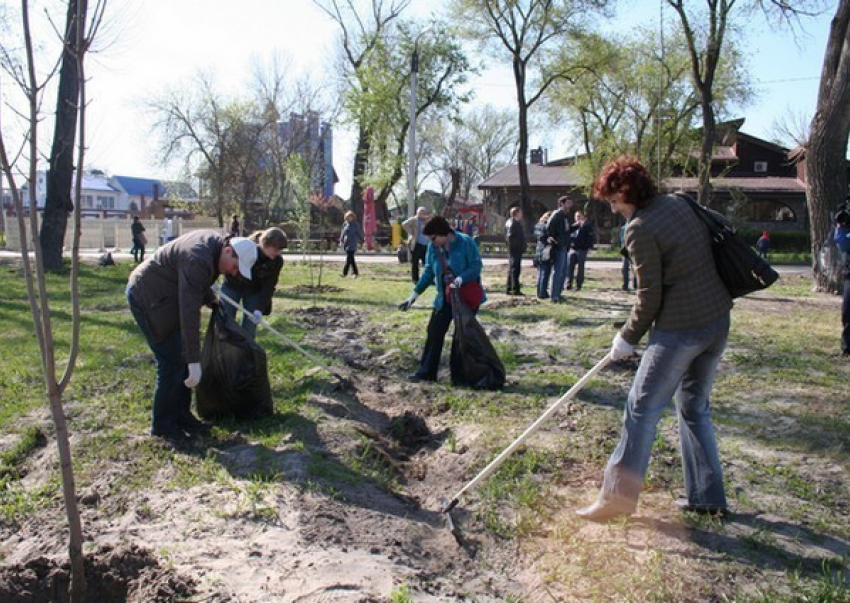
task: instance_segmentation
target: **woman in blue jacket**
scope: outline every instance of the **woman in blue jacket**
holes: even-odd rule
[[[406,311],[411,307],[420,294],[433,284],[437,286],[437,294],[434,301],[432,314],[428,325],[426,342],[420,361],[419,369],[408,377],[412,381],[436,381],[445,336],[452,321],[451,305],[447,298],[447,286],[460,288],[463,283],[480,282],[482,265],[479,249],[472,237],[452,229],[448,222],[442,216],[435,216],[423,227],[423,234],[429,237],[431,241],[426,251],[425,268],[408,299],[399,305],[399,309]]]

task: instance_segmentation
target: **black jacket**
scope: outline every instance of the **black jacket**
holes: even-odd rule
[[[522,222],[513,219],[509,219],[506,224],[506,240],[508,244],[510,252],[515,254],[520,253],[524,253],[526,249],[526,239],[523,227]]]
[[[283,257],[272,259],[263,253],[262,249],[258,247],[257,259],[251,271],[253,277],[250,281],[239,275],[234,276],[226,275],[225,281],[228,286],[239,291],[244,295],[252,295],[260,292],[258,307],[264,315],[270,315],[272,306],[272,299],[283,263]]]
[[[547,224],[548,236],[555,241],[555,246],[564,249],[569,249],[571,244],[571,237],[572,223],[567,215],[561,207],[553,212]]]

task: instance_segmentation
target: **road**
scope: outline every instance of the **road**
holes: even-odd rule
[[[366,252],[357,254],[356,259],[358,263],[367,264],[384,264],[399,263],[395,254],[381,254]],[[777,265],[772,266],[781,274],[798,274],[811,276],[812,271],[810,266],[800,265]],[[608,270],[619,270],[621,266],[620,260],[595,259],[591,257],[587,259],[593,266]],[[340,253],[331,253],[320,255],[312,255],[314,260],[320,259],[330,262],[345,262],[345,255]],[[484,266],[508,266],[508,257],[500,256],[498,257],[483,257]],[[81,258],[90,261],[95,260],[103,254],[101,250],[89,249],[81,250]],[[132,261],[132,255],[127,252],[111,252],[115,261]],[[20,252],[4,250],[0,251],[0,258],[20,258]],[[285,253],[284,258],[290,261],[298,261],[304,258],[303,253]],[[523,260],[523,268],[532,269],[532,262],[530,256]]]

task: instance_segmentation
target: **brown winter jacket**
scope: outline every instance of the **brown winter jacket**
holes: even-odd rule
[[[214,301],[215,297],[210,288],[219,276],[218,267],[219,258],[224,246],[224,240],[219,233],[213,230],[196,230],[188,233],[157,249],[154,255],[135,268],[129,277],[128,290],[132,292],[134,300],[145,312],[152,335],[158,343],[179,327],[181,334],[183,358],[186,364],[200,362],[200,314],[202,304]]]
[[[732,306],[732,301],[715,268],[708,231],[687,203],[672,195],[658,195],[647,206],[637,210],[628,223],[625,234],[625,244],[638,281],[637,298],[627,322],[620,333],[627,342],[636,345],[652,324],[660,330],[673,331],[696,329],[727,313]]]

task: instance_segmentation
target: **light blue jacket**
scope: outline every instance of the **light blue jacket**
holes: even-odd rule
[[[444,255],[446,262],[454,275],[461,277],[463,284],[476,281],[480,282],[482,266],[482,262],[478,246],[471,237],[457,231],[453,230],[450,239],[448,255]],[[437,291],[433,306],[437,310],[441,309],[444,303],[445,295],[442,263],[438,254],[444,253],[432,243],[428,244],[425,260],[425,267],[418,281],[414,287],[414,291],[420,296],[428,287],[436,283]],[[483,302],[487,300],[485,294]],[[452,235],[455,240],[450,240]]]

